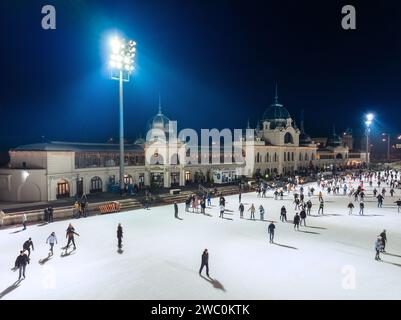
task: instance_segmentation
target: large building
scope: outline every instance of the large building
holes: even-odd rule
[[[301,172],[313,167],[324,168],[331,166],[362,162],[364,154],[349,154],[349,146],[344,146],[340,138],[334,132],[323,148],[319,148],[305,132],[303,120],[299,129],[288,111],[279,101],[276,93],[275,101],[265,111],[257,127],[253,129],[247,128],[246,133],[239,141],[234,141],[234,148],[239,149],[243,157],[241,161],[232,161],[234,156],[225,154],[211,154],[203,152],[210,146],[202,146],[189,150],[186,140],[181,140],[171,131],[170,120],[162,112],[159,105],[159,111],[147,124],[147,139],[138,139],[132,144],[125,145],[125,185],[137,188],[148,186],[156,186],[168,188],[183,186],[189,183],[210,181],[221,182],[229,182],[241,175],[248,177],[285,174]],[[20,146],[9,151],[10,160],[8,166],[0,169],[0,201],[26,202],[45,201],[87,193],[112,191],[118,184],[120,158],[118,145],[107,143],[98,144],[90,143],[51,142],[32,144]]]

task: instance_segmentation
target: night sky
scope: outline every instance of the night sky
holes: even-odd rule
[[[146,123],[157,111],[159,92],[162,98],[163,113],[171,119],[178,120],[179,128],[245,128],[248,117],[253,126],[274,99],[274,85],[278,82],[279,98],[299,124],[301,109],[305,110],[305,130],[312,136],[329,135],[335,122],[337,133],[351,127],[356,134],[361,134],[364,112],[373,111],[376,115],[373,132],[401,132],[401,6],[398,1],[318,1],[288,0],[266,1],[150,1],[99,1],[68,0],[60,1],[4,0],[0,6],[1,13],[2,77],[0,108],[0,151],[20,144],[40,142],[46,140],[104,142],[110,137],[118,137],[118,82],[108,79],[108,38],[116,32],[137,41],[136,69],[131,82],[125,85],[125,113],[126,135],[132,142],[139,134],[145,135]],[[47,4],[55,5],[57,14],[57,30],[43,30],[41,26],[41,7]],[[343,30],[341,26],[341,7],[346,4],[354,4],[357,15],[357,30]]]

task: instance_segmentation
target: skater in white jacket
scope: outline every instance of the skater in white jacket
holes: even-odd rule
[[[57,244],[57,239],[55,233],[56,232],[52,232],[48,238],[47,237],[46,244],[49,243],[50,247],[50,250],[52,256],[53,254],[53,248],[54,244]]]

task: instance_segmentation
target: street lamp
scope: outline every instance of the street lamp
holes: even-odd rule
[[[119,123],[120,127],[119,134],[120,163],[119,170],[119,181],[120,193],[122,194],[124,190],[124,166],[125,162],[124,149],[124,128],[123,105],[123,82],[128,82],[130,78],[130,75],[134,69],[133,66],[136,48],[136,42],[132,40],[126,41],[117,37],[113,37],[110,42],[111,51],[109,63],[111,79],[119,81]]]
[[[369,148],[369,141],[370,127],[374,118],[374,114],[370,113],[366,115],[366,122],[365,120],[366,130],[365,132],[366,136],[366,159],[367,167],[369,168],[370,163]]]

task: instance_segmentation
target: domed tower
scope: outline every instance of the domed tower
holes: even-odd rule
[[[283,105],[278,102],[277,85],[276,86],[276,92],[273,104],[268,107],[263,114],[261,124],[262,125],[260,130],[261,138],[268,143],[274,145],[284,145],[299,146],[299,130],[294,126],[293,121],[289,112]]]
[[[162,130],[164,133],[167,140],[169,136],[169,125],[170,119],[165,116],[162,112],[161,107],[161,101],[159,96],[159,109],[157,114],[147,122],[147,131],[154,130],[153,132],[158,132],[156,131]]]

